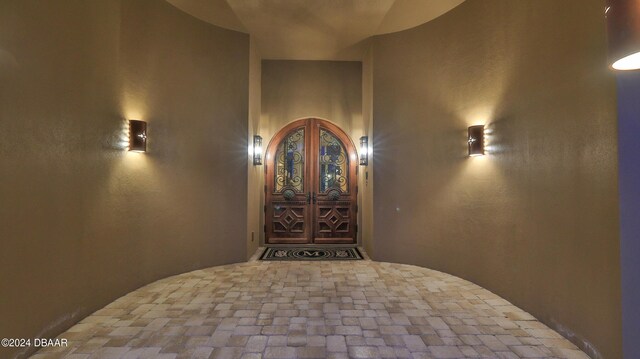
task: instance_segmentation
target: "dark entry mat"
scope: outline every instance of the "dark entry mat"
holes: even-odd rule
[[[363,257],[357,248],[284,248],[267,247],[266,249],[260,258],[260,260],[272,260],[276,261],[281,260],[307,260],[311,261],[326,260],[362,260]]]

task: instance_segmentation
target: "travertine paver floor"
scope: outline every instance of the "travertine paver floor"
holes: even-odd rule
[[[253,262],[209,268],[163,279],[126,295],[86,318],[59,337],[69,339],[68,348],[48,348],[36,354],[35,358],[321,358],[589,358],[572,344],[526,313],[488,291],[467,281],[440,272],[413,266],[366,261],[296,262]]]

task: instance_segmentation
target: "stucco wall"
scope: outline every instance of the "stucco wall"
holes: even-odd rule
[[[248,36],[209,25],[179,11],[166,2],[149,0],[133,1],[55,1],[5,0],[0,2],[0,237],[0,337],[24,338],[52,337],[75,322],[118,297],[153,280],[194,269],[244,260],[246,254],[247,158]],[[126,119],[148,120],[148,154],[126,152]],[[0,357],[17,355],[16,351],[1,350]]]
[[[253,165],[253,135],[259,135],[264,136],[260,129],[261,105],[261,56],[258,50],[254,39],[251,37],[250,44],[249,97],[249,120],[248,136],[250,149],[249,153],[248,168],[247,191],[247,258],[250,258],[256,251],[264,235],[263,226],[263,218],[262,203],[264,200],[264,167],[260,165]],[[263,143],[262,157],[264,155],[265,142]],[[268,141],[263,138],[264,142]]]
[[[621,358],[621,325],[615,81],[612,73],[607,69],[603,5],[599,0],[554,1],[469,0],[442,17],[414,29],[375,38],[373,51],[374,87],[374,260],[415,264],[447,272],[472,281],[515,303],[572,340],[594,358]],[[487,156],[467,158],[466,127],[477,124],[487,125]]]
[[[306,61],[262,60],[262,106],[261,113],[262,127],[267,133],[267,141],[279,130],[287,124],[297,119],[309,117],[317,117],[326,119],[337,124],[354,139],[353,135],[362,132],[362,63],[353,61]]]
[[[373,210],[374,206],[373,199],[373,176],[374,164],[372,151],[375,146],[373,132],[373,47],[371,41],[367,47],[362,63],[363,97],[363,131],[362,135],[368,136],[369,146],[369,164],[365,167],[360,167],[361,170],[359,178],[360,198],[360,214],[361,243],[367,253],[371,256],[375,255],[373,244]]]

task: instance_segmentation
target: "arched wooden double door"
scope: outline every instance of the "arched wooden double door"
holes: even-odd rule
[[[327,243],[356,243],[357,226],[356,222],[357,200],[357,156],[354,145],[345,133],[335,125],[321,119],[305,119],[293,122],[276,134],[270,143],[266,153],[265,204],[265,235],[266,243],[306,243],[310,244]]]

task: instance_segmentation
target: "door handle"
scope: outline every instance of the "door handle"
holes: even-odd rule
[[[307,203],[310,204],[311,200],[311,192],[308,192],[306,198]]]
[[[316,197],[316,193],[314,192],[313,191],[312,200],[313,198],[313,203],[315,204],[317,199]]]

